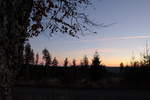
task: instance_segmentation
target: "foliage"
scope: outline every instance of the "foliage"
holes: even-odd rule
[[[86,14],[82,13],[80,8],[82,8],[87,5],[89,5],[91,4],[89,0],[34,0],[33,2],[33,6],[31,16],[32,23],[30,27],[29,28],[29,35],[32,36],[36,36],[42,31],[49,29],[49,34],[51,35],[54,33],[59,31],[63,33],[66,33],[74,37],[75,36],[77,36],[77,33],[82,33],[83,35],[83,31],[89,31],[91,32],[90,28],[88,28],[87,24],[96,26],[97,25],[88,19]],[[93,33],[95,33],[94,31]]]
[[[76,60],[74,58],[72,62],[73,65],[71,66],[75,67],[76,65]]]
[[[34,56],[34,52],[32,48],[31,53],[31,63],[34,64],[35,64],[34,59],[35,61]]]
[[[25,46],[24,55],[24,60],[25,64],[34,64],[34,52],[32,48],[31,50],[31,46],[28,42]]]
[[[48,50],[46,48],[42,51],[43,55],[43,59],[45,60],[45,66],[47,66],[51,65],[52,61],[51,60],[51,56]]]
[[[80,62],[80,66],[83,67],[84,66],[83,61],[82,59]]]
[[[56,67],[57,65],[58,67],[58,61],[55,56],[52,62],[52,66]]]
[[[148,52],[148,49],[146,49],[146,53],[143,53],[141,57],[141,60],[137,61],[139,60],[134,60],[130,62],[132,62],[130,66],[124,67],[122,67],[122,70],[123,76],[128,83],[137,83],[133,85],[138,86],[138,84],[150,83],[149,76],[150,78],[150,56]]]
[[[98,52],[96,51],[94,55],[94,57],[92,61],[92,66],[99,67],[101,63]]]
[[[64,63],[64,67],[67,67],[69,62],[67,57],[66,59],[65,57]]]
[[[37,65],[39,61],[39,54],[37,52],[35,62],[36,66]]]
[[[83,66],[88,67],[89,65],[88,57],[85,55],[83,59]]]
[[[88,30],[86,26],[83,24],[89,24],[89,23],[94,25],[87,17],[85,14],[80,12],[79,8],[83,5],[87,5],[89,4],[89,0],[1,0],[0,3],[0,23],[1,21],[0,28],[0,68],[1,76],[0,80],[2,84],[0,84],[0,88],[1,86],[7,90],[12,87],[11,86],[9,82],[14,82],[10,80],[14,80],[20,66],[22,66],[23,60],[23,46],[25,42],[29,37],[36,36],[42,31],[47,30],[45,29],[50,29],[50,34],[54,34],[52,33],[59,31],[63,33],[67,33],[72,36],[76,36],[77,32],[82,32],[83,29]],[[34,57],[33,56],[34,54],[30,48],[29,44],[25,50],[25,59],[24,59],[26,64],[33,64]],[[7,92],[4,90],[0,90],[0,91],[3,95]]]
[[[120,64],[120,72],[122,72],[124,67],[124,65],[122,61]]]

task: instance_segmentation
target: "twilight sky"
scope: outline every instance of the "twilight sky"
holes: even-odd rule
[[[150,44],[150,0],[93,0],[93,6],[92,6],[88,8],[83,12],[86,12],[92,21],[93,21],[100,24],[103,23],[107,24],[116,23],[108,27],[103,28],[99,27],[93,27],[91,28],[99,33],[97,34],[87,34],[84,36],[80,35],[80,38],[74,38],[70,36],[59,33],[57,33],[51,37],[50,37],[46,31],[41,33],[38,37],[32,38],[29,40],[34,51],[39,53],[41,55],[43,54],[41,53],[44,48],[48,49],[52,55],[52,57],[57,57],[59,61],[59,64],[62,65],[65,57],[66,57],[70,58],[70,64],[74,58],[78,61],[77,62],[78,64],[85,54],[86,55],[88,56],[89,60],[91,60],[96,49],[98,51],[103,64],[110,66],[119,66],[120,62],[124,62],[126,64],[130,64],[131,56],[135,56],[138,60],[141,52],[144,52],[146,41]]]

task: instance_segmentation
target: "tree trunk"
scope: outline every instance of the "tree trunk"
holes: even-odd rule
[[[18,70],[21,65],[23,61],[23,45],[27,37],[26,31],[29,24],[29,19],[30,13],[32,9],[32,0],[0,0],[0,96],[2,96],[3,100],[5,97],[5,99],[9,98],[10,100],[10,96],[13,84],[14,84],[16,75],[17,75]]]

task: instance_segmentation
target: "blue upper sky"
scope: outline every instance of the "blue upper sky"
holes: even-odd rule
[[[122,62],[130,64],[131,56],[139,57],[141,52],[144,52],[146,41],[149,43],[150,37],[150,0],[93,0],[93,6],[91,6],[85,10],[84,10],[88,15],[91,20],[97,23],[101,24],[102,23],[107,24],[116,23],[108,27],[103,28],[101,27],[91,27],[91,29],[96,31],[99,33],[97,34],[85,34],[85,36],[80,35],[80,38],[74,38],[70,36],[59,33],[57,33],[51,37],[48,34],[48,32],[43,32],[37,37],[30,39],[30,42],[35,52],[39,52],[41,54],[42,51],[45,47],[49,50],[53,57],[55,57],[54,56],[58,58],[60,62],[60,64],[62,64],[65,57],[68,57],[71,61],[74,57],[79,63],[81,58],[82,59],[84,55],[87,55],[89,58],[91,60],[96,49],[99,53],[103,64],[111,66],[117,66]]]

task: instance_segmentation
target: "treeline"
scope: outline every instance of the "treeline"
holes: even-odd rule
[[[58,67],[60,66],[55,67],[51,67],[39,65],[27,65],[29,66],[24,65],[20,71],[20,73],[18,77],[18,79],[20,79],[24,81],[34,80],[35,81],[46,80],[57,79],[61,81],[63,83],[69,83],[67,84],[77,82],[82,80],[91,81],[95,81],[99,80],[103,77],[104,77],[106,72],[105,68],[101,66],[97,67],[93,68],[95,67],[87,68],[89,67],[84,68],[86,67]]]
[[[123,63],[120,63],[120,72],[121,72],[124,79],[128,81],[128,83],[135,83],[134,85],[138,87],[145,86],[150,83],[150,53],[149,55],[148,50],[146,50],[146,52],[142,54],[141,59],[139,61],[137,60],[132,59],[131,62],[131,64],[129,65],[125,65],[125,67]],[[134,58],[133,56],[132,58]]]
[[[102,64],[101,60],[97,51],[95,53],[92,60],[92,62],[90,65],[89,62],[88,57],[85,55],[81,61],[80,64],[76,64],[76,60],[74,59],[73,58],[72,63],[70,66],[68,58],[66,58],[65,57],[63,66],[58,65],[59,63],[56,57],[53,57],[47,49],[42,50],[42,57],[43,63],[39,63],[39,56],[38,52],[35,56],[33,49],[31,49],[31,46],[28,42],[25,46],[24,51],[24,63],[21,68],[18,75],[18,80],[25,81],[27,82],[31,80],[35,82],[39,82],[42,81],[42,82],[55,79],[59,80],[59,83],[63,84],[76,84],[81,83],[86,84],[89,82],[93,82],[99,84],[98,82],[101,82],[105,88],[105,86],[102,81],[108,81],[105,83],[107,88],[108,83],[113,85],[111,86],[118,84],[118,87],[133,87],[137,88],[142,87],[146,87],[150,86],[145,84],[150,84],[150,56],[148,53],[144,54],[143,55],[140,61],[132,60],[130,65],[125,65],[122,63],[120,63],[120,73],[114,73],[110,71],[107,71],[105,66]]]
[[[24,52],[23,56],[24,60],[24,64],[29,65],[37,65],[52,66],[58,66],[59,62],[56,57],[52,57],[52,56],[48,50],[47,48],[46,50],[46,48],[42,50],[42,59],[40,59],[39,54],[40,53],[37,53],[35,54],[33,49],[32,49],[30,44],[29,43],[25,43],[27,44],[24,47]],[[103,65],[102,65],[98,52],[96,51],[92,60],[92,64],[89,63],[89,60],[86,54],[80,62],[80,64],[75,63],[77,62],[76,59],[73,59],[71,63],[69,61],[67,57],[64,60],[63,66],[66,67],[73,66],[71,67],[75,66],[73,67],[77,66],[82,67],[99,66],[105,66]]]
[[[39,62],[39,53],[37,53],[35,54],[33,49],[32,49],[30,44],[28,43],[26,43],[24,47],[24,52],[23,56],[24,60],[24,64],[29,65],[37,65],[41,64],[39,65],[52,66],[57,66],[58,64],[58,60],[56,58],[55,56],[52,60],[52,57],[48,50],[45,48],[42,52],[43,55],[42,60],[44,61]]]
[[[39,60],[39,56],[38,52],[35,56],[34,52],[29,43],[28,42],[25,46],[24,51],[24,62],[18,75],[18,79],[27,80],[33,80],[37,81],[42,80],[57,79],[61,81],[63,83],[74,83],[78,81],[86,80],[87,81],[96,81],[102,79],[107,79],[107,80],[112,77],[118,77],[118,78],[123,81],[119,81],[122,87],[122,83],[126,85],[129,84],[131,85],[133,82],[134,86],[146,86],[143,84],[148,83],[150,83],[150,56],[148,53],[144,54],[143,55],[140,61],[132,60],[130,65],[125,65],[122,63],[120,63],[120,73],[117,74],[115,73],[108,72],[105,67],[102,63],[98,53],[97,50],[95,53],[92,60],[92,62],[90,65],[89,62],[88,57],[85,55],[81,61],[80,64],[76,64],[76,60],[74,58],[71,65],[69,65],[69,61],[68,58],[65,58],[64,61],[63,66],[58,66],[59,63],[56,57],[53,57],[47,49],[44,49],[42,52],[43,55],[42,56],[43,63],[40,63]]]
[[[58,79],[62,81],[60,82],[67,83],[71,83],[83,80],[91,80],[95,81],[100,79],[105,76],[106,70],[104,65],[102,65],[98,52],[96,51],[94,55],[92,60],[92,64],[89,64],[89,61],[87,56],[85,55],[81,61],[82,62],[78,65],[76,64],[76,60],[74,59],[73,58],[72,65],[69,65],[69,61],[68,58],[65,58],[64,61],[64,66],[58,66],[58,62],[59,63],[56,57],[55,56],[52,60],[52,57],[48,50],[46,49],[45,48],[42,52],[43,56],[42,58],[44,62],[45,63],[40,64],[39,61],[39,56],[38,52],[35,56],[33,49],[31,49],[31,46],[28,42],[25,46],[24,51],[24,63],[18,75],[18,79],[25,80],[33,80],[38,81],[43,80],[54,79]]]

